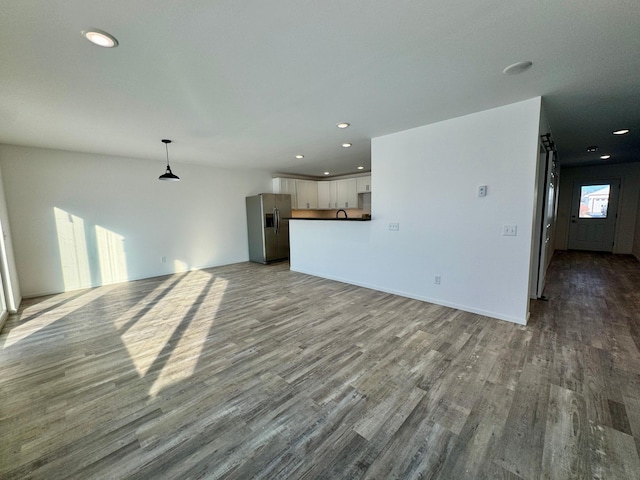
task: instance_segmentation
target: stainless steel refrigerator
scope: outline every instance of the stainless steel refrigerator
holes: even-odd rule
[[[249,248],[249,257],[251,261],[265,264],[272,261],[285,259],[289,258],[289,220],[291,216],[291,196],[287,194],[276,194],[265,193],[246,198],[247,220]]]

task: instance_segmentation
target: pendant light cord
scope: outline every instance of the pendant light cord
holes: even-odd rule
[[[167,162],[167,167],[169,167],[168,149],[168,143],[165,143],[166,152]]]

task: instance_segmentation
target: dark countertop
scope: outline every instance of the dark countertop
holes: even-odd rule
[[[289,219],[292,220],[300,220],[323,221],[342,221],[340,222],[349,221],[371,221],[371,218],[343,218],[345,217],[339,218],[307,218],[293,217]]]

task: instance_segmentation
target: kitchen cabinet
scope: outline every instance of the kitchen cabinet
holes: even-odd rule
[[[297,209],[318,209],[318,193],[317,184],[318,182],[306,180],[296,180],[297,204]]]
[[[359,177],[355,180],[357,180],[357,193],[367,193],[371,192],[371,176],[368,176],[364,177]]]
[[[296,208],[297,203],[296,179],[278,177],[272,179],[273,187],[273,194],[291,194],[291,204],[292,208]]]
[[[285,178],[279,177],[273,179],[273,193],[288,193],[291,197],[291,208],[296,208],[297,197],[296,192],[296,180],[293,178]]]
[[[332,209],[348,208],[355,209],[359,208],[358,193],[371,193],[371,176],[321,181],[317,181],[279,177],[273,179],[273,193],[287,193],[291,195],[293,209]]]
[[[337,208],[358,208],[357,179],[355,178],[349,178],[347,179],[336,180],[337,186]]]
[[[333,209],[337,208],[337,185],[336,181],[322,181],[317,183],[318,191],[318,209]]]

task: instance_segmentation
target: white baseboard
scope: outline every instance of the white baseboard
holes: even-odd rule
[[[521,325],[527,325],[528,317],[524,319],[501,314],[496,312],[488,311],[468,306],[444,301],[436,299],[417,295],[402,291],[390,289],[376,285],[353,281],[348,279],[341,278],[304,270],[291,267],[291,270],[296,272],[358,286],[413,299],[435,304],[497,319]]]

